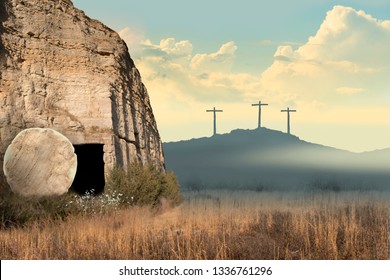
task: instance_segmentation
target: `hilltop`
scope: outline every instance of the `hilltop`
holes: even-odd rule
[[[390,179],[390,168],[385,164],[386,159],[390,159],[390,150],[376,151],[368,153],[355,153],[304,141],[293,135],[265,128],[253,130],[246,130],[238,129],[226,134],[219,134],[209,137],[176,142],[163,143],[167,169],[175,172],[183,186],[192,187],[223,187],[267,189],[304,188],[310,187],[338,189],[346,186],[356,188],[386,187],[388,179]]]

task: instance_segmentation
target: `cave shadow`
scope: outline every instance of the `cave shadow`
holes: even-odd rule
[[[103,192],[105,187],[104,164],[104,159],[103,161],[104,151],[103,152],[104,144],[82,144],[80,145],[74,145],[76,156],[77,154],[77,169],[75,177],[70,189],[78,194],[83,195],[90,194],[97,195]]]

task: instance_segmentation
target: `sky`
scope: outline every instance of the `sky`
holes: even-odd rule
[[[260,102],[270,104],[262,109],[262,126],[286,132],[287,128],[287,115],[280,110],[288,108],[297,110],[291,116],[291,133],[306,141],[357,152],[376,150],[390,147],[390,0],[369,1],[365,0],[336,1],[324,0],[275,0],[271,1],[245,0],[236,1],[208,0],[189,1],[177,0],[158,1],[154,0],[133,1],[117,0],[73,0],[74,5],[85,12],[88,16],[99,20],[119,33],[124,40],[148,90],[162,140],[166,142],[211,136],[213,131],[213,114],[205,111],[214,107],[224,111],[217,114],[217,132],[223,134],[235,129],[255,129],[257,125],[258,108],[250,105]]]

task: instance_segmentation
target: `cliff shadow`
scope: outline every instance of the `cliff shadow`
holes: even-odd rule
[[[0,66],[3,67],[7,52],[4,46],[3,41],[3,34],[5,31],[4,23],[9,17],[10,16],[9,13],[10,8],[9,7],[7,1],[0,1],[0,64],[1,62]],[[0,74],[0,79],[1,77],[1,72]]]
[[[6,66],[6,60],[8,53],[8,52],[5,48],[3,42],[3,35],[5,31],[4,23],[9,17],[9,7],[7,1],[2,0],[1,2],[0,0],[0,84],[1,86],[2,74],[3,70]],[[0,175],[0,194],[4,192],[9,190],[7,182],[3,172],[1,170]],[[0,151],[0,163],[2,167],[3,161],[4,151]],[[0,141],[1,139],[2,138],[0,134]]]

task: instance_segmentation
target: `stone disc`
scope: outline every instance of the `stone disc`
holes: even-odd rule
[[[44,128],[32,128],[24,130],[17,135],[7,149],[4,158],[3,170],[7,180],[13,192],[26,196],[41,196],[60,195],[66,193],[70,187],[74,179],[77,168],[77,159],[72,143],[63,135],[55,130]]]

